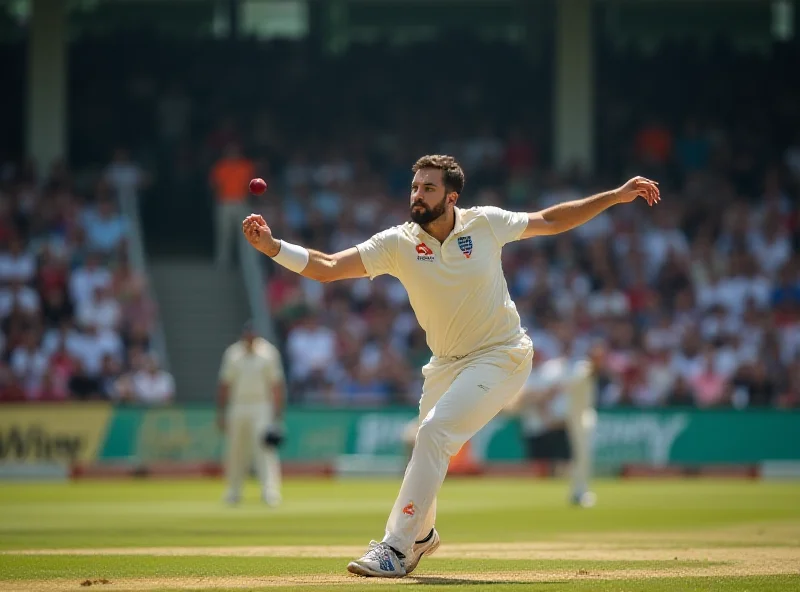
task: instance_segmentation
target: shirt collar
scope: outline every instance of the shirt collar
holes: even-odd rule
[[[463,230],[463,218],[461,209],[457,207],[454,207],[455,221],[454,228],[452,232],[453,234],[457,234]]]

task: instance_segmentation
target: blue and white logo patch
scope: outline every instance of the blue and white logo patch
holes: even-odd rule
[[[471,257],[473,246],[472,238],[469,235],[467,236],[458,237],[458,245],[460,249],[467,259]]]

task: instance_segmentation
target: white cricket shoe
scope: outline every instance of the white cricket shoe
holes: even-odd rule
[[[278,493],[272,492],[270,493],[262,493],[261,499],[263,503],[270,507],[278,507],[282,502],[282,496]]]
[[[423,555],[432,555],[440,547],[440,537],[438,532],[434,527],[432,530],[429,538],[423,542],[415,542],[412,551],[412,556],[404,561],[404,566],[407,574],[412,573],[416,568]]]
[[[585,508],[591,508],[595,506],[597,502],[597,497],[595,493],[590,491],[585,491],[587,492],[572,494],[570,502],[575,506],[579,506]]]
[[[223,499],[224,503],[230,506],[236,506],[241,502],[241,498],[240,494],[233,492],[227,492]]]
[[[371,541],[367,552],[359,559],[353,561],[348,564],[347,569],[350,572],[357,575],[373,577],[394,578],[403,578],[407,573],[402,561],[406,557],[400,557],[388,544]]]

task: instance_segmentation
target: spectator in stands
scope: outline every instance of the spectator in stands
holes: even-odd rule
[[[23,389],[20,385],[8,363],[0,359],[0,402],[21,402],[25,400],[25,393]]]
[[[144,367],[130,374],[123,376],[116,382],[114,387],[116,394],[121,401],[132,403],[148,405],[168,405],[174,400],[175,392],[174,379],[170,373],[160,368],[159,360],[155,354],[147,354],[144,360]]]
[[[775,378],[768,375],[767,364],[762,360],[757,360],[743,366],[734,379],[733,386],[736,392],[734,396],[738,397],[737,401],[741,406],[758,407],[765,407],[775,405],[778,395],[778,388]]]
[[[222,268],[230,263],[233,244],[240,245],[240,233],[241,223],[246,215],[249,182],[254,176],[254,166],[251,160],[245,157],[239,144],[232,142],[226,145],[223,156],[213,166],[209,179],[216,203],[215,216],[216,231],[215,240],[217,264]]]
[[[158,309],[156,303],[147,293],[145,284],[139,283],[131,286],[124,298],[118,297],[122,307],[122,332],[127,335],[144,331],[145,335],[150,335],[155,328],[158,315]]]
[[[68,382],[68,387],[72,398],[78,400],[97,400],[102,399],[102,388],[99,373],[95,372],[90,372],[79,357],[76,361],[76,365]]]
[[[127,253],[123,252],[112,262],[112,274],[111,285],[114,296],[123,304],[129,300],[146,293],[147,283],[146,278],[132,268]]]
[[[791,236],[786,224],[782,222],[780,211],[772,210],[765,215],[760,227],[752,230],[748,238],[749,248],[762,272],[767,276],[772,277],[790,258],[792,254]]]
[[[101,257],[99,253],[95,251],[90,251],[87,255],[84,264],[73,271],[70,277],[69,284],[70,297],[74,305],[78,307],[83,303],[91,300],[96,288],[110,285],[112,278],[110,271],[101,265]]]
[[[63,348],[72,358],[77,357],[81,342],[84,338],[74,325],[73,318],[69,316],[61,319],[57,325],[51,325],[43,337],[42,347],[48,356],[53,356],[59,350]]]
[[[150,331],[148,326],[144,320],[133,320],[125,329],[122,335],[123,342],[128,353],[128,357],[129,363],[132,363],[130,351],[150,351],[151,347],[150,338]]]
[[[613,274],[609,274],[602,281],[602,288],[598,291],[591,293],[587,303],[588,310],[591,315],[599,320],[626,315],[630,310],[630,304],[624,293],[619,289],[618,284]]]
[[[788,381],[783,393],[778,402],[780,406],[787,408],[796,407],[800,407],[800,358],[796,358],[789,367],[788,372]]]
[[[42,350],[39,343],[39,336],[35,330],[31,329],[25,333],[22,344],[12,351],[10,360],[12,372],[24,392],[25,398],[29,400],[39,400],[47,398],[45,390],[45,377],[48,372],[49,362],[47,355]]]
[[[696,403],[692,389],[688,381],[682,375],[677,375],[675,378],[675,382],[673,388],[667,401],[667,405],[675,407],[693,407]]]
[[[92,319],[81,326],[82,334],[75,344],[75,354],[79,359],[85,373],[92,378],[97,378],[101,372],[103,359],[106,354],[112,355],[116,360],[124,360],[124,346],[118,333],[110,329],[101,329]]]
[[[48,352],[47,347],[43,347],[44,351],[48,353],[49,357],[49,385],[51,398],[55,400],[64,400],[69,398],[72,393],[70,387],[70,380],[77,372],[80,364],[70,352],[67,338],[59,336],[55,350],[51,353]]]
[[[0,289],[0,318],[8,318],[15,310],[24,317],[28,317],[36,315],[40,309],[40,301],[39,294],[32,288],[25,284],[19,279],[16,278],[9,281],[6,289]]]
[[[343,405],[374,406],[385,406],[391,402],[391,390],[387,381],[383,380],[380,372],[376,369],[359,365],[354,371],[337,385],[336,396],[330,403]]]
[[[40,295],[46,300],[51,299],[57,300],[61,299],[67,304],[66,295],[69,275],[70,271],[64,254],[46,244],[41,250],[36,281],[36,287]]]
[[[109,185],[117,199],[121,201],[136,199],[140,191],[146,187],[149,182],[149,177],[138,164],[131,159],[129,151],[125,148],[120,147],[115,150],[112,160],[106,169],[104,175],[104,181]]]
[[[117,358],[107,353],[103,356],[101,369],[98,377],[100,394],[104,399],[113,400],[117,399],[116,386],[121,374],[123,366]]]
[[[636,401],[637,405],[645,407],[660,406],[665,404],[677,379],[670,365],[670,352],[668,348],[655,348],[648,351],[649,360],[641,359],[646,391]]]
[[[108,197],[101,197],[97,202],[94,208],[87,211],[83,219],[83,228],[85,232],[88,248],[104,254],[109,254],[119,249],[127,238],[129,230],[128,225],[128,220],[118,212],[116,204]]]
[[[119,331],[122,321],[122,312],[120,304],[118,300],[114,298],[110,284],[96,287],[93,296],[90,300],[86,300],[80,303],[77,309],[76,318],[79,324],[83,325],[94,324],[100,330],[106,330]]]
[[[0,282],[10,283],[15,282],[21,285],[26,285],[33,281],[36,274],[36,260],[34,254],[25,250],[25,245],[23,241],[19,236],[15,236],[10,240],[7,251],[0,253]]]
[[[702,359],[699,364],[699,368],[684,376],[693,390],[693,394],[696,406],[702,408],[722,406],[728,402],[730,397],[729,386],[725,376],[716,369],[714,347],[708,345],[702,355]]]
[[[337,357],[336,336],[332,330],[323,325],[319,313],[311,312],[304,317],[298,324],[289,331],[286,347],[289,355],[289,365],[291,369],[290,380],[300,388],[316,393],[321,397],[329,388],[333,381],[338,368]]]
[[[265,298],[268,303],[274,321],[285,332],[295,319],[304,312],[305,302],[299,275],[291,272],[281,267],[275,266],[274,273],[265,291]],[[349,307],[349,300],[344,300],[345,307]]]
[[[800,310],[800,277],[797,272],[798,270],[797,266],[787,262],[781,269],[778,275],[778,279],[772,284],[772,290],[770,296],[770,303],[776,313],[778,313],[777,319],[784,320],[788,320],[796,316],[798,310]]]

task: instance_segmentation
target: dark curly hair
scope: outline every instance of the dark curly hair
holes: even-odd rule
[[[417,160],[412,168],[412,172],[415,173],[422,169],[426,169],[430,168],[442,170],[445,189],[445,193],[455,192],[460,195],[463,190],[465,183],[465,176],[463,170],[454,157],[446,155],[425,155]]]

